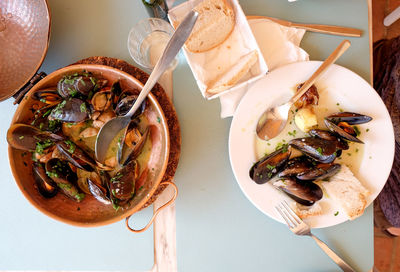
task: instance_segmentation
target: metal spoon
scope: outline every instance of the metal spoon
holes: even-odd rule
[[[184,19],[175,32],[168,43],[161,57],[156,64],[154,69],[150,75],[133,106],[126,115],[114,118],[103,125],[98,134],[96,139],[95,150],[96,160],[103,164],[110,144],[117,134],[119,132],[127,127],[131,120],[131,118],[163,73],[169,66],[189,36],[194,26],[198,16],[198,12],[191,11]]]
[[[289,111],[293,104],[301,97],[328,68],[332,64],[350,47],[350,42],[345,39],[321,65],[314,73],[303,85],[297,92],[287,103],[271,108],[267,109],[260,117],[257,124],[256,131],[258,137],[263,140],[269,140],[277,136],[284,128],[287,122],[288,118]]]

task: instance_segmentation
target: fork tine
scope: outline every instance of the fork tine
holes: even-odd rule
[[[282,204],[286,209],[292,216],[297,222],[299,225],[302,221],[289,205],[285,199],[282,203]]]
[[[298,224],[297,222],[289,212],[287,211],[285,205],[284,207],[282,203],[281,202],[282,211],[286,216],[292,223],[292,224],[295,228]]]
[[[275,207],[280,214],[286,222],[289,227],[292,228],[296,227],[297,224],[285,210],[285,209],[280,202],[276,207]]]
[[[288,219],[284,213],[283,215],[283,213],[278,206],[275,206],[275,208],[277,211],[281,216],[289,227],[292,228],[293,226],[293,225]]]

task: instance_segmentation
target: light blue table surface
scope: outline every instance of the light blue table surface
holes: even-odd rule
[[[186,271],[338,271],[338,267],[328,258],[310,238],[294,236],[286,227],[262,214],[245,198],[235,180],[230,166],[228,154],[228,136],[231,119],[219,119],[220,106],[217,100],[207,101],[202,98],[189,68],[181,54],[180,63],[174,73],[174,102],[180,121],[182,133],[182,153],[175,179],[180,191],[176,204],[178,270]],[[142,234],[132,234],[126,230],[123,222],[97,228],[78,228],[60,223],[43,215],[28,203],[15,184],[8,163],[5,135],[16,107],[9,100],[0,104],[0,163],[1,167],[0,228],[0,270],[149,270],[153,263],[153,241],[152,228]],[[71,0],[67,1],[49,0],[52,16],[52,33],[48,53],[41,70],[48,73],[83,58],[95,55],[102,55],[123,59],[132,63],[125,43],[131,26],[147,15],[139,0]],[[301,0],[292,4],[282,0],[241,0],[241,4],[246,14],[272,16],[299,22],[334,24],[359,28],[365,32],[362,38],[350,38],[353,46],[336,62],[349,68],[368,80],[370,75],[369,56],[367,2],[363,0]],[[348,222],[331,228],[315,230],[316,234],[358,271],[367,271],[373,266],[373,207],[369,207],[363,216],[352,222]],[[325,59],[341,41],[342,37],[307,32],[301,45],[309,53],[312,60]],[[138,226],[145,224],[151,215],[151,208],[132,216]]]

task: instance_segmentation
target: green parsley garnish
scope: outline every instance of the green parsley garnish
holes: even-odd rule
[[[55,177],[58,178],[59,177],[57,173],[58,172],[53,171],[49,172],[51,171],[46,171],[47,176],[49,176],[51,178]],[[58,184],[60,188],[62,188],[60,185],[62,184]]]
[[[322,155],[323,149],[320,147],[318,147],[316,151],[320,154]]]
[[[338,106],[341,104],[337,103],[335,104]]]
[[[53,145],[53,142],[51,140],[47,140],[43,142],[38,142],[36,143],[36,147],[35,152],[39,154],[43,154],[44,149]]]
[[[267,164],[266,167],[270,170],[276,169],[275,168],[275,166],[274,166]]]
[[[44,113],[43,116],[44,117],[48,116],[51,112],[51,109],[50,109]]]
[[[86,104],[84,103],[83,102],[80,106],[80,111],[83,112],[87,112]]]
[[[46,103],[46,101],[43,97],[42,99],[41,97],[40,102]]]
[[[288,132],[288,135],[295,137],[296,136],[296,132],[298,131],[294,130],[292,131],[294,132]]]
[[[357,126],[353,126],[354,131],[355,131],[357,136],[359,136],[361,133],[358,127]]]
[[[367,128],[366,131],[367,133],[369,130],[369,128]]]
[[[72,154],[72,152],[73,154],[76,148],[76,145],[71,141],[70,140],[65,140],[67,141],[64,141],[66,145],[67,143],[69,150],[68,148],[68,152]]]
[[[157,117],[157,122],[160,123],[161,121],[160,117]]]
[[[20,140],[24,139],[24,136],[22,135],[20,136],[19,137]]]
[[[78,201],[82,201],[85,197],[85,194],[83,193],[77,193],[75,196],[75,197]]]
[[[334,216],[337,216],[339,213],[339,211],[336,211],[334,214]]]

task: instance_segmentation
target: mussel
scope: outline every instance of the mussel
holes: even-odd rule
[[[327,130],[317,129],[313,129],[309,131],[309,133],[310,135],[316,137],[327,140],[333,141],[336,143],[337,147],[337,149],[346,150],[350,147],[349,146],[347,142],[341,138],[336,136],[335,134]]]
[[[372,120],[372,117],[365,115],[360,114],[351,112],[337,112],[326,117],[328,120],[336,124],[340,123],[341,122],[345,122],[349,124],[350,125],[363,124],[368,122]]]
[[[73,123],[78,123],[88,119],[88,108],[85,102],[77,98],[73,98],[65,100],[64,101],[60,103],[51,111],[50,116],[54,119],[64,122]]]
[[[99,185],[94,182],[89,178],[88,180],[87,178],[88,187],[91,194],[99,201],[104,204],[111,204],[111,200],[110,199],[107,195],[107,189]]]
[[[65,195],[74,200],[78,202],[82,201],[86,195],[79,192],[78,188],[75,185],[77,178],[76,174],[73,172],[66,161],[62,161],[56,158],[53,158],[48,161],[45,166],[46,174],[56,183],[58,187]]]
[[[295,177],[295,176],[300,175],[312,169],[313,165],[310,159],[306,156],[299,156],[301,157],[296,157],[289,160],[286,166],[278,175],[280,178]]]
[[[270,154],[265,156],[262,158],[252,166],[249,172],[250,178],[254,180],[258,184],[262,184],[268,181],[279,172],[284,168],[289,159],[291,152],[290,148],[286,147],[281,148]]]
[[[58,82],[57,89],[60,95],[65,98],[70,97],[74,97],[80,94],[85,95],[83,96],[88,96],[90,92],[94,90],[97,82],[97,79],[88,74],[85,75],[81,74],[74,74],[65,76]]]
[[[297,175],[296,177],[301,180],[321,180],[326,179],[334,175],[340,171],[342,165],[333,163],[327,164],[323,164],[319,163],[309,170]]]
[[[63,137],[46,131],[43,131],[33,126],[24,124],[14,124],[8,129],[7,134],[7,140],[11,147],[22,150],[29,151],[35,151],[39,145],[42,150],[57,141],[63,140]]]
[[[115,112],[117,116],[122,116],[128,113],[128,112],[131,108],[135,102],[138,97],[138,95],[129,95],[119,100],[118,104],[116,105]],[[135,117],[144,112],[147,103],[145,99],[140,106],[138,111],[134,114],[134,118]]]
[[[316,184],[312,182],[301,181],[294,178],[285,178],[272,184],[281,190],[294,200],[299,203],[306,206],[310,206],[323,197],[323,192],[321,188]]]
[[[136,161],[132,160],[112,177],[110,180],[110,187],[111,193],[113,197],[120,201],[125,201],[129,200],[134,196],[135,190],[135,182],[138,169],[138,165]]]
[[[353,128],[349,125],[345,123],[342,123],[342,127],[339,126],[327,119],[324,120],[324,121],[327,128],[341,137],[346,140],[359,143],[363,143],[361,140],[356,137],[357,135]]]
[[[95,170],[96,166],[96,162],[88,155],[74,143],[68,140],[64,141],[60,141],[56,143],[56,146],[59,152],[73,165],[79,168],[90,172]]]
[[[55,105],[61,102],[62,101],[62,97],[59,94],[56,89],[52,88],[47,88],[49,89],[45,89],[39,90],[34,93],[32,97],[36,100],[37,100],[49,105]]]
[[[334,161],[337,155],[336,150],[336,143],[333,141],[312,137],[306,137],[304,138],[300,138],[294,139],[289,142],[289,145],[299,150],[304,154],[308,156],[317,161],[324,163],[330,163]]]
[[[46,198],[50,198],[56,195],[58,191],[57,185],[53,180],[48,177],[44,168],[44,165],[39,163],[33,163],[32,168],[33,166],[33,175],[37,189],[42,196]]]
[[[351,125],[362,124],[366,123],[372,120],[372,117],[356,113],[348,112],[337,112],[326,117],[324,121],[328,129],[334,133],[347,140],[359,143],[364,143],[359,139],[357,137],[357,132],[353,126]]]

